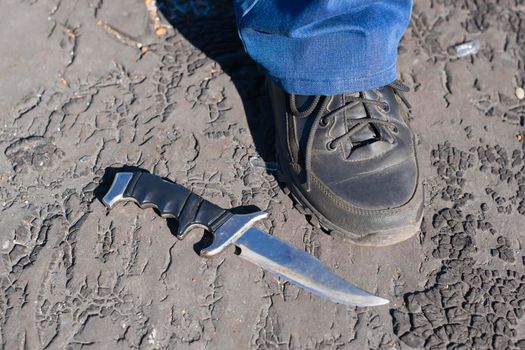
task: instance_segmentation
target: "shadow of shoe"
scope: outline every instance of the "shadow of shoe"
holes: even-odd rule
[[[270,102],[267,92],[264,75],[258,68],[256,64],[245,52],[237,31],[235,16],[232,0],[203,0],[199,1],[167,0],[156,0],[159,10],[172,26],[194,46],[219,64],[225,73],[230,76],[241,98],[250,131],[257,151],[265,161],[274,161],[274,128]]]

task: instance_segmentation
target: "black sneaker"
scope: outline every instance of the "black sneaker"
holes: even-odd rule
[[[329,96],[302,96],[286,94],[272,83],[270,89],[276,123],[276,145],[280,167],[279,178],[285,182],[295,200],[303,207],[304,213],[311,216],[315,224],[332,233],[340,235],[358,244],[376,246],[393,244],[405,240],[419,231],[423,209],[423,196],[415,150],[414,137],[406,122],[408,103],[401,93],[409,90],[401,83],[397,81],[389,85],[360,93]]]

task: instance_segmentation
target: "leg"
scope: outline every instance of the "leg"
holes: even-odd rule
[[[382,86],[396,80],[396,63],[398,43],[408,24],[412,4],[412,0],[329,0],[307,1],[271,0],[236,0],[236,9],[240,35],[249,55],[264,68],[269,76],[282,88],[290,93],[306,95],[330,95],[360,91]]]

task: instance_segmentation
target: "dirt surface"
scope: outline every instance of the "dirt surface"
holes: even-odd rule
[[[525,101],[518,99],[525,77],[525,5],[523,1],[455,0],[417,0],[411,24],[400,46],[399,75],[411,88],[412,126],[418,137],[418,150],[426,197],[426,212],[421,234],[397,246],[374,249],[354,246],[331,237],[309,225],[269,171],[251,165],[250,158],[259,155],[268,162],[273,161],[273,134],[263,76],[241,50],[229,1],[166,1],[156,6],[153,0],[108,1],[6,0],[0,1],[0,112],[0,349],[155,349],[168,348],[213,349],[414,349],[525,349],[525,237],[525,151],[524,144]],[[185,184],[221,206],[257,205],[272,214],[262,227],[315,255],[340,275],[392,301],[387,307],[367,308],[346,307],[320,299],[284,282],[229,253],[212,260],[201,259],[192,249],[200,234],[178,242],[167,224],[151,210],[142,210],[130,203],[108,213],[93,193],[106,168],[134,165]],[[451,46],[472,39],[480,39],[482,49],[475,55],[457,59]]]

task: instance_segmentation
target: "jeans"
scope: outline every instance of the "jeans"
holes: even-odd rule
[[[239,33],[247,52],[279,86],[289,93],[305,95],[332,95],[342,93],[350,93],[379,87],[390,83],[396,79],[397,46],[401,37],[408,26],[413,0],[234,0]]]

